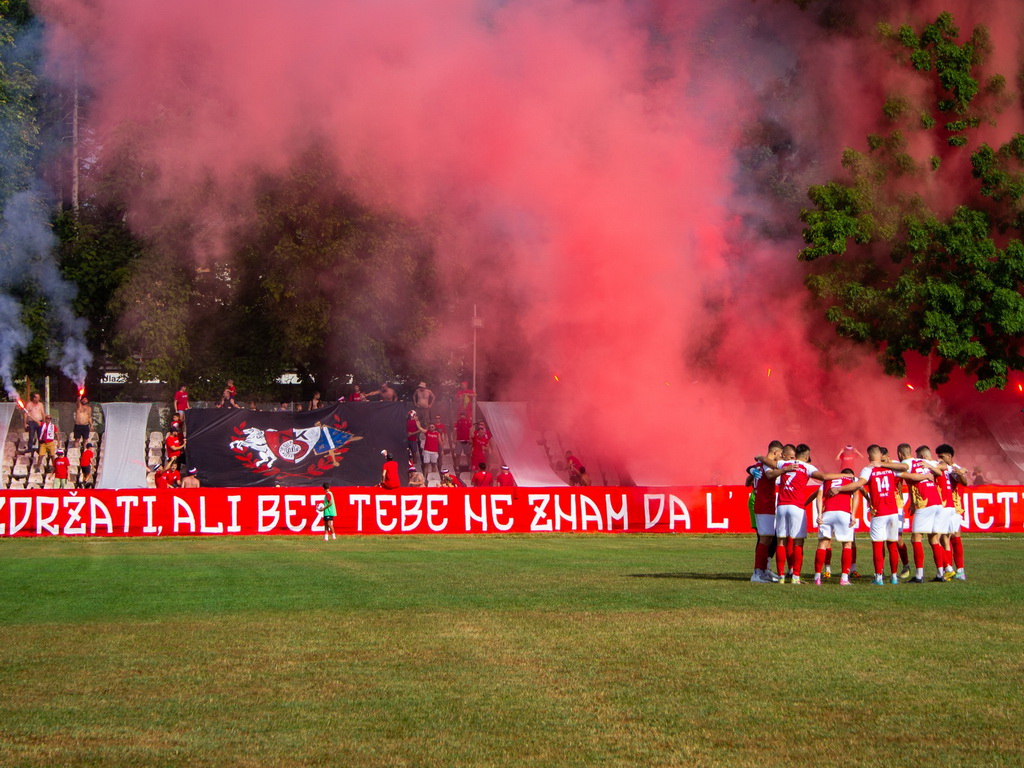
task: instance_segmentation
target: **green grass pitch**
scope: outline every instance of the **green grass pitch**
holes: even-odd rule
[[[21,539],[0,541],[0,766],[200,766],[775,766],[983,766],[1024,764],[1024,537],[965,537],[968,583],[852,587],[750,584],[753,536],[549,535],[534,536],[309,538]],[[863,541],[860,567],[870,571],[869,549]],[[805,576],[814,560],[807,550]]]

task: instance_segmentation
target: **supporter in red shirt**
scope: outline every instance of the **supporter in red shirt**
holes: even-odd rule
[[[180,457],[185,443],[177,432],[171,432],[167,437],[165,441],[166,454],[169,461],[177,461]]]
[[[476,431],[472,439],[472,451],[471,464],[475,466],[486,462],[488,448],[490,440],[490,435],[481,422],[477,427]]]
[[[432,471],[438,471],[439,461],[441,433],[437,430],[436,424],[431,424],[424,434],[423,451],[422,457],[423,459],[423,471],[426,476]]]
[[[471,485],[474,487],[491,487],[493,484],[491,473],[487,471],[487,466],[485,462],[478,463],[479,470],[472,476]]]
[[[182,412],[189,408],[187,389],[186,385],[182,385],[179,390],[175,393],[174,398],[175,410]]]
[[[79,473],[77,480],[77,487],[87,487],[90,483],[92,468],[92,463],[94,456],[93,447],[93,443],[87,443],[84,450],[80,456]]]
[[[226,389],[230,394],[230,398],[234,401],[237,397],[237,390],[234,384],[233,379],[228,379],[226,383]]]
[[[179,470],[176,467],[172,466],[164,471],[163,476],[167,488],[176,488],[180,486],[181,478]]]
[[[501,469],[502,471],[496,476],[496,485],[500,487],[515,487],[516,483],[508,465],[502,465]]]
[[[583,466],[580,460],[568,449],[565,453],[565,460],[568,472],[568,476],[569,484],[573,486],[577,486],[581,484],[581,471]]]
[[[165,472],[162,466],[157,466],[154,470],[155,487],[159,489],[164,489],[169,487]]]
[[[382,450],[381,453],[385,460],[382,469],[382,479],[380,485],[383,489],[393,490],[400,487],[398,464],[387,450]]]
[[[56,452],[56,457],[53,462],[54,474],[54,488],[61,489],[68,487],[70,461],[64,454],[64,450],[58,449]]]
[[[411,460],[415,462],[422,462],[420,443],[420,434],[426,432],[419,421],[415,410],[409,410],[406,426],[407,434],[408,448]]]

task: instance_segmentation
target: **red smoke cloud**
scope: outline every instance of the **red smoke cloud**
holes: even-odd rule
[[[291,4],[230,0],[42,0],[54,61],[79,48],[80,76],[93,90],[92,127],[107,151],[128,139],[149,170],[132,203],[132,220],[145,232],[169,209],[190,209],[206,230],[188,257],[198,262],[225,256],[224,231],[246,210],[248,186],[256,171],[284,171],[311,139],[328,140],[343,174],[366,201],[436,225],[441,258],[467,268],[474,279],[464,293],[497,320],[483,337],[488,358],[500,361],[512,323],[531,354],[501,395],[569,393],[545,413],[583,455],[627,458],[639,481],[732,482],[742,478],[742,466],[772,438],[811,442],[819,462],[848,442],[934,440],[922,397],[882,375],[872,357],[827,340],[820,312],[808,308],[796,255],[800,242],[761,240],[746,226],[746,216],[770,207],[745,193],[734,151],[746,123],[768,109],[803,129],[801,151],[819,157],[804,167],[802,182],[822,181],[834,171],[843,145],[862,147],[888,86],[905,77],[881,50],[869,53],[864,41],[823,36],[812,15],[779,3],[582,3],[560,0],[529,2],[302,2]],[[862,13],[899,22],[935,19],[937,3],[877,4]],[[1009,3],[963,3],[965,30]],[[797,68],[804,78],[776,103],[764,95]],[[1016,40],[996,40],[1008,62],[1019,51]]]

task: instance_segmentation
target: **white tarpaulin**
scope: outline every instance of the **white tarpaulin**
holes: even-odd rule
[[[145,463],[146,451],[147,425],[151,408],[151,403],[109,403],[102,405],[104,416],[103,455],[96,487],[106,489],[146,488],[147,468]]]
[[[1024,416],[1019,412],[1015,412],[1009,415],[986,413],[985,421],[991,432],[1007,457],[1020,471],[1024,472]],[[1003,482],[1014,482],[1017,478],[1009,478],[1003,477]]]
[[[530,429],[525,403],[487,402],[477,402],[504,460],[509,466],[518,486],[540,487],[567,486],[566,481],[557,475],[551,467],[547,455],[537,442],[539,436]]]
[[[9,428],[16,406],[14,403],[0,403],[0,448],[6,445]],[[0,475],[0,482],[4,482],[8,479]]]

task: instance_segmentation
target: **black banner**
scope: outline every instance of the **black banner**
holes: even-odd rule
[[[185,412],[187,468],[196,468],[201,484],[207,487],[285,486],[313,486],[327,482],[334,486],[373,486],[380,482],[383,459],[380,451],[387,448],[398,461],[403,485],[407,478],[407,444],[405,428],[409,405],[401,403],[370,402],[366,403],[339,403],[308,412],[265,412],[242,409],[191,409]]]

